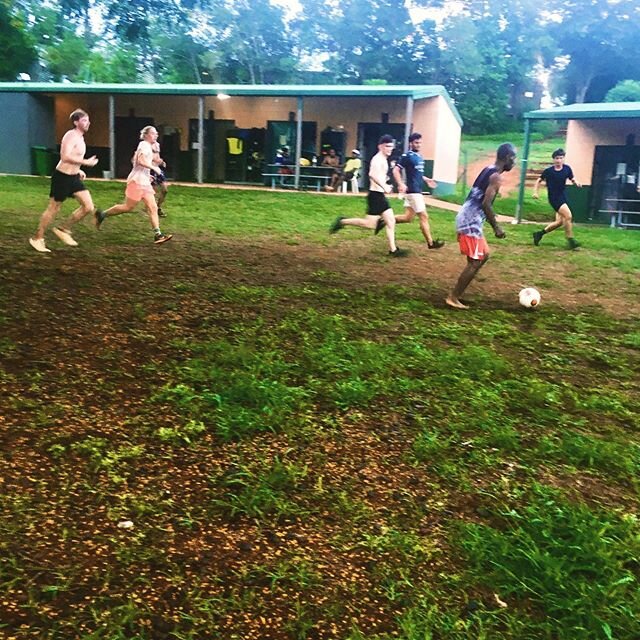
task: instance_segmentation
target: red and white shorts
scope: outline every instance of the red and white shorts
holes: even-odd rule
[[[464,234],[458,233],[458,241],[461,253],[474,260],[482,260],[490,255],[489,246],[484,236],[480,237],[469,236]]]

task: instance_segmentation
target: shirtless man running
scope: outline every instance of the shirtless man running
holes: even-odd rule
[[[60,160],[55,169],[51,178],[50,199],[47,207],[41,217],[38,228],[34,236],[29,239],[29,243],[37,251],[43,253],[50,252],[45,243],[44,236],[47,229],[60,211],[63,203],[68,197],[72,196],[81,204],[64,224],[54,227],[53,232],[63,243],[69,246],[78,246],[70,231],[71,227],[89,214],[94,214],[96,210],[89,192],[83,181],[86,176],[81,166],[94,167],[98,162],[98,158],[94,156],[85,159],[86,147],[84,136],[90,126],[90,120],[88,114],[81,109],[77,109],[70,114],[70,119],[73,124],[73,128],[65,133],[61,141]]]

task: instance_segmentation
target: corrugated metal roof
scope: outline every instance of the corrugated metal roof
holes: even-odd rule
[[[542,109],[529,112],[523,116],[527,119],[556,119],[560,120],[627,118],[640,118],[640,102],[615,102],[611,103],[579,103],[546,109]]]
[[[137,84],[97,83],[93,84],[69,83],[11,82],[13,83],[0,83],[0,92],[60,93],[125,94],[160,95],[193,95],[191,96],[225,94],[231,96],[242,96],[343,97],[411,97],[416,100],[441,96],[445,99],[458,122],[462,125],[462,120],[446,89],[441,85],[234,85],[212,84]]]

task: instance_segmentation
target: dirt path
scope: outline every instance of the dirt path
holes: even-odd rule
[[[518,189],[520,182],[520,170],[519,165],[518,162],[512,171],[503,174],[503,183],[500,190],[501,196],[508,196],[514,194]],[[467,165],[467,184],[470,186],[478,175],[485,167],[494,163],[495,157],[492,153],[478,160],[470,163]]]

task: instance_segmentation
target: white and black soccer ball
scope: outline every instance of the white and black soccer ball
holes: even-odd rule
[[[538,290],[532,287],[528,287],[521,289],[518,296],[519,302],[521,305],[527,308],[534,308],[539,306],[541,300],[541,296]]]

